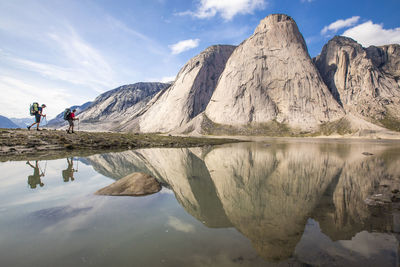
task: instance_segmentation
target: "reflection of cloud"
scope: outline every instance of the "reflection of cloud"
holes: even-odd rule
[[[300,241],[296,247],[295,255],[302,261],[312,265],[325,266],[334,261],[337,266],[397,266],[397,251],[398,243],[395,237],[389,234],[361,232],[357,234],[350,240],[333,241],[321,231],[319,223],[312,219],[309,219],[306,226],[304,233]]]
[[[68,219],[79,215],[85,213],[90,210],[91,210],[91,207],[77,208],[75,208],[67,206],[60,206],[56,207],[53,207],[45,209],[34,211],[31,215],[44,221],[53,223]]]
[[[187,233],[194,232],[195,232],[195,228],[193,225],[186,223],[175,217],[171,216],[169,216],[168,223],[168,225],[175,229],[175,230]]]
[[[174,191],[165,187],[162,187],[161,191],[159,191],[159,195],[160,193],[163,194],[169,194],[174,195]]]
[[[86,228],[90,223],[88,223],[91,219],[95,218],[97,213],[102,210],[107,204],[107,198],[92,197],[88,198],[85,197],[80,199],[69,206],[65,207],[65,212],[61,212],[60,215],[67,214],[60,220],[55,220],[55,223],[49,225],[43,229],[43,232],[49,233],[54,232],[58,232],[61,227],[64,232],[73,232],[80,229]]]

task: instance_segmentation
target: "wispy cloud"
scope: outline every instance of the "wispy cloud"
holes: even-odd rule
[[[169,46],[172,52],[172,54],[179,54],[185,51],[195,48],[199,45],[200,40],[198,39],[190,39],[186,40],[183,40],[175,44]]]
[[[146,48],[152,53],[159,55],[164,55],[166,54],[164,50],[166,50],[158,43],[148,36],[136,30],[131,28],[128,26],[123,22],[109,15],[106,16],[106,21],[108,24],[113,30],[125,32],[136,39],[138,39],[146,44],[144,47]]]
[[[302,3],[310,3],[314,1],[315,0],[301,0]]]
[[[46,102],[47,106],[45,113],[50,114],[55,114],[59,113],[61,108],[68,106],[68,100],[74,99],[74,95],[70,94],[69,90],[60,86],[49,86],[49,85],[26,79],[23,81],[16,77],[2,75],[0,78],[0,88],[6,92],[10,92],[3,95],[0,99],[0,106],[5,108],[0,110],[1,114],[10,117],[29,117],[28,109],[30,104],[35,101],[40,101],[41,104]]]
[[[94,89],[101,92],[115,80],[115,74],[111,66],[101,53],[88,43],[83,40],[75,31],[72,27],[68,27],[68,31],[61,33],[50,33],[49,36],[62,51],[62,53],[68,60],[69,67],[64,68],[62,67],[55,69],[59,71],[48,71],[49,68],[45,66],[45,68],[52,77],[66,81],[70,81],[74,80],[75,83],[80,83],[89,86],[94,84]],[[95,88],[99,86],[103,88]]]
[[[339,29],[350,27],[354,25],[359,21],[360,17],[358,16],[353,16],[353,17],[343,20],[341,19],[334,22],[329,25],[324,27],[321,31],[321,35],[325,35],[329,33],[336,33]]]
[[[104,92],[104,89],[109,88],[112,83],[113,85],[114,74],[110,65],[103,59],[101,55],[88,45],[75,38],[69,39],[54,35],[53,37],[59,40],[56,45],[64,50],[64,66],[54,64],[38,62],[9,55],[0,55],[0,58],[6,62],[8,62],[16,68],[38,74],[45,78],[57,81],[63,81],[72,84],[84,86],[86,88],[90,88],[98,92]]]
[[[345,31],[342,35],[352,38],[357,41],[364,46],[367,47],[371,45],[378,45],[395,44],[400,44],[400,27],[392,29],[384,29],[382,24],[374,24],[371,20],[364,23],[356,26]]]
[[[213,17],[219,14],[226,20],[231,20],[235,15],[240,14],[252,14],[256,10],[262,10],[266,8],[267,4],[266,0],[200,0],[199,6],[196,11],[186,11],[177,14],[180,15],[190,15],[201,19]]]

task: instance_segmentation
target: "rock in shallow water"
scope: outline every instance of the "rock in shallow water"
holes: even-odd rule
[[[147,174],[143,173],[137,172],[130,174],[108,186],[101,189],[94,193],[97,195],[124,196],[141,196],[156,193],[161,190],[161,186],[159,182],[153,177]]]

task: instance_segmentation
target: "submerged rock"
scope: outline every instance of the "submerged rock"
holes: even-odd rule
[[[94,194],[99,195],[122,196],[139,196],[151,194],[159,192],[161,190],[161,186],[159,182],[153,177],[147,174],[136,172],[131,174],[130,174],[108,186],[103,188],[99,190]]]

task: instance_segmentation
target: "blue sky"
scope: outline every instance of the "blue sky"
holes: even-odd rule
[[[28,117],[29,103],[36,101],[46,104],[49,118],[53,117],[67,107],[73,105],[79,105],[92,100],[101,93],[125,84],[147,81],[166,81],[174,79],[180,68],[192,57],[211,45],[218,44],[239,44],[251,35],[261,19],[272,13],[285,13],[294,18],[307,43],[310,55],[313,57],[319,54],[324,44],[335,35],[345,35],[353,38],[365,46],[400,43],[400,0],[364,1],[319,0],[160,0],[0,0],[0,88],[2,97],[0,99],[0,115],[11,117]]]

